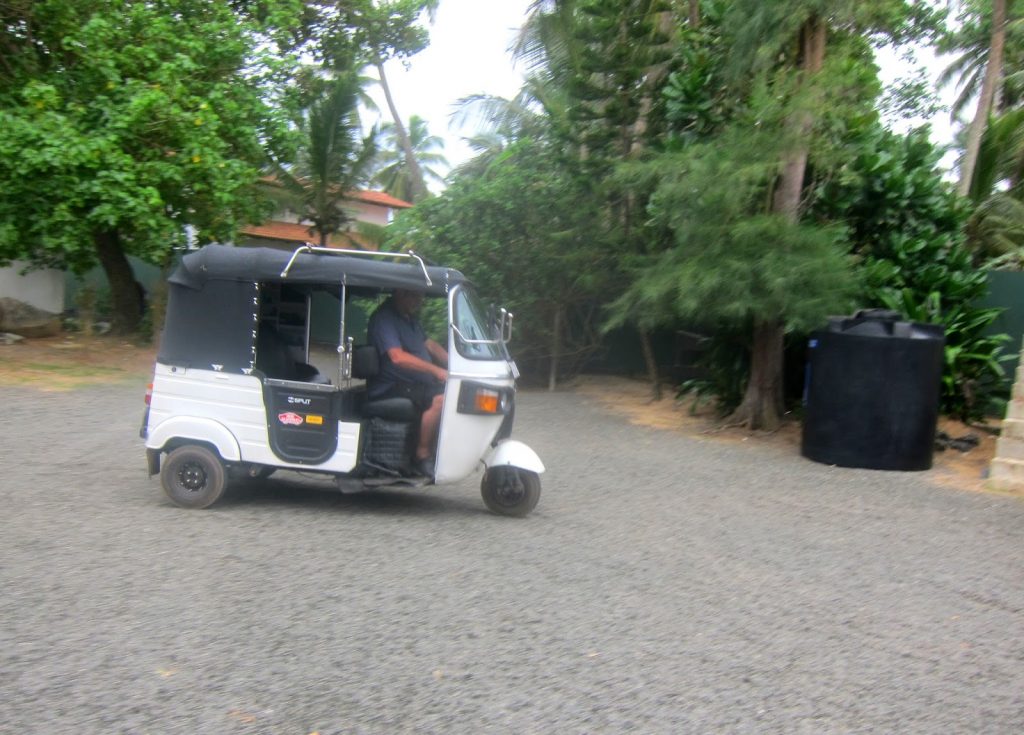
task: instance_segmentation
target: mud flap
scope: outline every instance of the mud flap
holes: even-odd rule
[[[150,477],[159,474],[160,470],[160,457],[161,453],[160,450],[152,449],[147,449],[146,452],[148,471]]]

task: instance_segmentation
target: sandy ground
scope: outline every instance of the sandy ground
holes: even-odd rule
[[[156,348],[110,337],[85,338],[69,334],[53,338],[26,340],[13,345],[0,345],[0,385],[29,387],[44,391],[64,391],[87,385],[144,379],[152,369]],[[628,418],[634,424],[682,433],[698,440],[775,447],[781,452],[800,453],[800,424],[795,420],[788,421],[777,433],[753,432],[740,428],[721,428],[721,424],[709,410],[694,412],[689,402],[674,400],[670,390],[662,401],[652,403],[646,382],[611,376],[583,376],[572,383],[569,388]],[[965,453],[953,450],[936,452],[933,469],[924,474],[928,480],[944,486],[983,492],[989,463],[994,455],[996,440],[994,435],[949,419],[941,419],[939,428],[955,439],[971,432],[981,437],[980,446]]]
[[[788,420],[777,432],[753,432],[741,427],[722,428],[722,423],[708,407],[694,412],[689,400],[674,400],[671,390],[666,391],[666,397],[657,402],[651,401],[649,386],[646,382],[610,376],[583,376],[572,383],[577,392],[597,400],[610,409],[627,417],[633,424],[680,432],[700,440],[738,444],[746,443],[774,447],[783,452],[800,454],[801,428],[797,419]],[[987,491],[986,480],[989,465],[995,453],[996,438],[994,434],[947,418],[941,418],[938,428],[956,439],[972,432],[980,438],[980,445],[967,452],[950,450],[935,453],[933,468],[924,474],[928,480],[944,486],[971,491]],[[997,422],[988,424],[989,429],[997,428]]]
[[[87,385],[143,379],[153,369],[155,348],[111,337],[84,338],[73,333],[57,337],[26,340],[10,345],[0,345],[0,386],[25,386],[44,391],[64,391]]]

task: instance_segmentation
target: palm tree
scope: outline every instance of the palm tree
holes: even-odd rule
[[[969,104],[980,92],[989,56],[992,33],[991,14],[983,12],[970,5],[960,14],[958,29],[941,37],[936,48],[941,54],[957,54],[953,60],[943,71],[936,82],[941,89],[955,82],[958,94],[951,107],[951,117],[958,120]],[[1002,86],[994,102],[994,111],[998,113],[1018,105],[1024,100],[1024,18],[1017,7],[1007,6],[1006,39],[1004,48]]]
[[[379,83],[392,119],[394,137],[402,148],[409,171],[412,199],[421,199],[428,194],[426,182],[415,155],[410,134],[406,129],[395,102],[385,70],[385,63],[389,58],[402,57],[416,52],[426,44],[426,37],[414,22],[425,12],[431,22],[438,8],[439,0],[393,0],[389,2],[366,3],[372,10],[364,16],[361,24],[363,37],[362,41],[368,51],[370,62],[377,72]]]
[[[967,225],[968,243],[978,258],[996,266],[1020,266],[1024,235],[1024,45],[1024,15],[1007,0],[978,1],[964,4],[960,28],[941,42],[940,51],[962,51],[939,79],[942,84],[958,78],[961,93],[953,109],[956,115],[975,95],[979,99],[977,111],[968,131],[959,190],[977,206]]]
[[[1024,267],[1024,107],[1019,107],[992,119],[982,139],[978,160],[969,195],[978,205],[967,225],[968,243],[979,258],[988,258],[987,264],[991,267]]]
[[[495,132],[483,132],[463,139],[475,154],[473,158],[463,163],[453,170],[453,175],[460,177],[476,178],[484,175],[493,163],[498,160],[506,150],[510,141],[507,137]]]
[[[410,192],[410,199],[422,199],[429,193],[426,184],[424,175],[416,158],[409,132],[405,128],[396,106],[386,75],[383,61],[378,61],[375,66],[379,76],[379,82],[392,117],[394,136],[402,148],[409,172]]]
[[[410,119],[407,133],[409,148],[412,153],[412,160],[408,157],[396,125],[392,123],[385,123],[381,129],[382,144],[375,164],[377,168],[371,181],[393,196],[415,203],[423,199],[424,194],[417,185],[411,162],[416,164],[424,181],[429,180],[441,182],[444,177],[437,171],[438,166],[448,167],[447,159],[440,151],[443,147],[443,140],[438,136],[430,135],[426,121],[414,114]]]
[[[311,231],[318,234],[320,245],[326,247],[331,234],[340,230],[353,219],[342,207],[347,193],[366,184],[369,178],[370,166],[376,153],[375,130],[363,137],[358,112],[361,84],[358,74],[349,71],[338,73],[333,79],[316,81],[317,93],[302,114],[299,124],[302,135],[302,148],[295,166],[276,165],[276,173],[291,207],[305,220],[312,222]]]
[[[969,193],[981,145],[981,141],[999,89],[1003,74],[1003,59],[1006,37],[1006,20],[1007,0],[992,0],[992,26],[984,76],[982,80],[976,113],[968,130],[966,145],[961,167],[958,188],[959,193],[965,196]]]

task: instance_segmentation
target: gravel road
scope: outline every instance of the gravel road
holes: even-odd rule
[[[516,436],[536,448],[548,466],[540,507],[524,521],[488,515],[474,479],[444,489],[340,496],[322,481],[288,473],[237,491],[208,511],[181,511],[165,500],[156,478],[148,479],[138,430],[144,386],[132,383],[53,393],[5,388],[0,462],[5,509],[0,524],[0,733],[275,733],[792,733],[1018,733],[1024,727],[1024,501],[936,488],[917,475],[836,469],[767,449],[705,442],[631,425],[574,394],[520,394]]]

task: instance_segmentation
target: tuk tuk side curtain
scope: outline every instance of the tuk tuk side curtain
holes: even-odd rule
[[[253,368],[259,297],[259,285],[251,282],[209,280],[198,290],[172,283],[170,287],[165,323],[157,359],[158,363],[234,373],[247,373]]]

